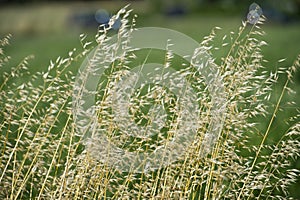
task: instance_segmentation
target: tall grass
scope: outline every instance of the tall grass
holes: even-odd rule
[[[29,63],[27,58],[4,75],[0,87],[0,128],[1,132],[0,181],[0,199],[256,199],[293,199],[289,192],[290,186],[296,182],[300,171],[293,167],[293,162],[299,158],[300,145],[299,136],[300,132],[299,107],[291,101],[295,94],[292,89],[293,77],[300,64],[300,55],[290,68],[279,68],[274,72],[267,72],[264,67],[265,61],[260,47],[266,45],[262,29],[263,19],[253,26],[244,21],[236,33],[229,33],[217,47],[213,42],[219,28],[214,29],[209,36],[204,38],[200,46],[196,49],[190,64],[179,58],[170,49],[171,44],[167,45],[163,57],[163,69],[175,68],[175,74],[186,79],[196,93],[196,103],[192,126],[197,125],[192,143],[186,148],[173,147],[186,150],[179,153],[176,161],[162,162],[169,156],[159,158],[151,157],[136,168],[131,168],[131,152],[154,152],[162,148],[169,148],[168,143],[185,131],[182,127],[187,118],[182,111],[183,105],[179,102],[180,98],[172,90],[176,85],[176,77],[172,77],[169,85],[143,84],[130,95],[128,104],[117,105],[116,100],[126,94],[120,88],[133,66],[139,59],[143,67],[151,57],[149,52],[138,59],[138,52],[132,51],[128,45],[134,28],[134,20],[129,20],[130,12],[122,8],[116,16],[122,17],[122,25],[117,34],[117,42],[110,43],[112,36],[109,27],[100,27],[94,42],[86,41],[85,35],[81,35],[82,49],[71,51],[68,57],[51,61],[47,71],[42,73],[28,74]],[[88,56],[85,62],[87,68],[93,69],[95,61],[111,62],[97,83],[97,94],[89,93],[96,97],[93,111],[83,109],[84,102],[80,98],[82,93],[89,94],[85,89],[88,76],[79,71],[78,75],[72,74],[69,69],[80,58]],[[217,74],[207,74],[216,77],[212,83],[208,83],[205,75],[195,69],[201,67],[201,52],[205,51],[211,57],[217,48],[229,49],[219,65],[215,64],[213,59],[206,60],[207,65],[202,65],[204,74],[206,67],[214,67]],[[135,122],[142,132],[130,132],[126,123],[116,119],[116,114],[123,114],[113,111],[123,106],[129,114],[128,124]],[[0,64],[2,68],[8,65],[10,57],[5,54],[5,46],[9,45],[10,35],[1,40]],[[269,134],[276,120],[284,120],[287,124],[287,130],[277,130],[276,137]],[[276,119],[285,109],[293,110],[293,116],[288,119]],[[108,151],[103,141],[122,148],[123,152]],[[285,79],[284,84],[278,95],[273,90],[279,79]],[[19,77],[31,75],[31,81],[18,84],[14,84]],[[93,121],[77,121],[83,112],[91,116]],[[223,113],[218,124],[214,117],[218,111]],[[118,55],[118,49],[126,50],[122,55]],[[156,134],[148,135],[147,130],[152,130]],[[187,88],[182,88],[181,94],[185,94]],[[159,124],[161,118],[165,119],[164,124]],[[118,164],[118,159],[128,160]],[[222,103],[222,109],[214,109]],[[149,163],[157,167],[148,168]],[[121,168],[128,163],[128,169]],[[107,60],[96,59],[104,56]],[[222,128],[214,132],[216,126]],[[160,112],[160,108],[164,108],[165,112]],[[112,159],[117,165],[111,165]]]

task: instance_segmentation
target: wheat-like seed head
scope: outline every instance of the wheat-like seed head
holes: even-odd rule
[[[219,48],[230,46],[228,53],[223,57],[221,63],[216,63],[213,58],[214,38],[219,28],[214,29],[195,49],[188,49],[193,53],[189,60],[174,61],[178,57],[172,46],[176,41],[168,40],[165,46],[163,64],[154,66],[147,62],[151,55],[147,53],[138,67],[133,70],[139,48],[132,49],[131,42],[135,33],[134,21],[129,21],[130,11],[123,7],[111,20],[108,27],[100,27],[94,43],[86,41],[85,35],[81,35],[83,50],[79,53],[75,50],[70,52],[68,58],[58,58],[55,62],[51,62],[46,72],[33,74],[31,81],[16,85],[12,81],[28,74],[28,58],[4,75],[0,83],[0,143],[0,199],[196,199],[289,199],[288,187],[296,181],[300,171],[292,167],[291,162],[299,158],[300,150],[299,136],[300,132],[299,113],[292,117],[287,131],[277,133],[280,138],[274,141],[269,137],[271,127],[275,122],[275,118],[280,111],[287,94],[292,94],[290,86],[293,76],[300,65],[300,55],[292,67],[272,73],[266,72],[261,47],[267,43],[262,40],[264,34],[260,27],[263,22],[263,18],[248,29],[248,23],[244,21],[237,33],[223,38],[222,44],[218,44]],[[273,86],[281,74],[286,74],[286,82],[274,104],[269,102],[273,95]],[[3,49],[8,43],[10,36],[0,40],[0,67],[5,67],[9,58]],[[87,56],[86,60],[76,76],[67,71],[82,56]],[[110,29],[114,21],[121,19],[121,26],[116,36],[111,36]],[[263,127],[262,121],[267,121],[267,127]],[[42,83],[36,85],[36,80]]]

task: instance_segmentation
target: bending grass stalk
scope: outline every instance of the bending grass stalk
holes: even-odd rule
[[[268,176],[267,180],[270,179],[271,175],[277,170],[275,169],[277,168],[273,167],[268,171],[270,171],[270,175]],[[282,142],[284,138],[285,134],[280,138],[280,139],[276,145],[275,149],[279,146],[280,142]],[[263,192],[263,191],[262,189],[257,197],[258,199],[262,196]],[[264,171],[265,170],[267,165],[265,165],[263,170],[261,171]],[[265,181],[263,189],[267,184],[267,181],[266,183]],[[270,191],[274,190],[274,189],[276,186],[277,185],[273,186],[272,190]],[[268,199],[269,198],[271,194],[269,194],[269,196],[265,199]],[[269,159],[267,163],[270,161],[271,157],[269,157]],[[276,158],[277,159],[279,155],[277,155]],[[251,194],[253,191],[252,189]]]
[[[13,149],[8,158],[7,163],[5,166],[3,170],[3,172],[0,178],[0,182],[1,182],[9,165],[12,158],[15,153],[23,135],[24,134],[27,127],[33,115],[37,108],[37,107],[41,101],[44,97],[48,90],[48,88],[51,88],[52,84],[54,84],[56,80],[55,79],[51,79],[53,80],[49,83],[49,85],[42,93],[34,105],[23,127],[22,126],[22,130],[19,135],[17,139]],[[61,73],[63,72],[71,65],[72,61],[70,60],[68,60],[68,62],[62,70]],[[75,60],[81,56],[81,54],[80,54],[76,56],[74,60]]]
[[[62,143],[62,139],[64,138],[66,132],[66,128],[67,128],[69,123],[67,123],[71,120],[72,116],[70,114],[69,116],[62,131],[62,133],[58,143],[54,154],[52,158],[51,163],[48,170],[41,188],[38,196],[38,199],[40,199],[43,192],[45,188],[45,186],[51,171],[51,167],[52,168],[56,158],[56,156],[58,152],[59,148]]]
[[[34,165],[41,150],[43,145],[44,145],[44,141],[39,145],[39,149],[36,152],[34,159],[31,162],[29,169],[24,177],[21,185],[15,196],[15,199],[17,199],[22,190],[30,176],[33,172],[32,170],[33,166]],[[21,176],[21,169],[23,169],[23,167],[29,155],[31,149],[31,145],[30,145],[27,151],[25,157],[24,155],[23,161],[20,167],[16,178],[13,179],[16,180],[15,185],[14,183],[12,189],[14,192],[14,187],[16,186],[19,176]],[[63,111],[63,109],[64,105],[68,102],[64,102],[64,103],[61,107],[54,121],[55,122]],[[55,123],[53,123],[46,135],[47,137],[50,133],[51,135],[51,129],[53,128],[54,124]],[[63,133],[58,144],[58,148],[61,143],[61,140],[64,135]],[[35,136],[32,140],[32,143],[30,144],[34,144],[35,139],[37,135],[36,133]],[[51,164],[52,165],[53,160],[55,157],[55,155],[54,154]],[[68,123],[66,121],[66,127]],[[46,182],[47,178],[47,176],[45,180]],[[49,172],[51,167],[50,165]],[[61,132],[64,133],[64,132],[65,131]],[[69,119],[68,120],[69,122]],[[41,125],[40,126],[41,128]],[[38,130],[37,131],[38,133]],[[12,194],[13,196],[13,193]]]
[[[9,156],[7,163],[4,168],[3,172],[0,178],[0,182],[1,182],[9,165],[12,158],[15,152],[22,137],[25,131],[25,129],[26,129],[31,118],[38,105],[39,104],[46,93],[47,89],[45,90],[44,90],[35,104],[27,119],[25,124],[24,125],[20,134],[13,149],[12,150],[12,151]],[[53,79],[53,81],[52,84],[54,81]]]
[[[276,105],[270,121],[268,125],[267,129],[264,135],[260,144],[253,162],[250,168],[250,171],[249,171],[241,189],[237,199],[241,199],[242,194],[245,187],[249,180],[250,175],[255,165],[262,148],[269,133],[272,125],[273,125],[274,120],[279,109],[280,104],[287,88],[287,84],[288,85],[290,81],[288,77],[285,83],[279,98]],[[248,200],[250,197],[249,195]]]

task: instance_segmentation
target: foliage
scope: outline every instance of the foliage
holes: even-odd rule
[[[196,50],[191,63],[181,63],[181,68],[176,70],[189,80],[197,92],[198,104],[201,109],[194,123],[201,125],[193,142],[179,160],[157,169],[135,172],[134,169],[124,172],[99,159],[99,145],[96,134],[91,136],[84,132],[85,125],[75,123],[77,114],[81,112],[81,101],[76,99],[81,86],[75,84],[76,76],[68,70],[77,60],[91,52],[95,43],[102,53],[117,59],[110,66],[99,84],[99,94],[96,107],[99,126],[111,140],[132,151],[140,148],[145,152],[149,138],[141,137],[137,142],[119,133],[114,123],[111,108],[114,102],[111,97],[118,82],[125,75],[136,58],[134,53],[127,52],[121,56],[116,55],[115,48],[128,49],[127,42],[134,27],[129,20],[129,12],[122,8],[117,15],[122,17],[122,26],[117,34],[119,41],[113,44],[106,42],[112,37],[108,28],[100,27],[95,42],[86,41],[84,35],[81,36],[83,50],[70,52],[68,58],[58,58],[55,62],[51,62],[46,72],[32,74],[30,81],[18,85],[13,83],[22,76],[28,76],[28,57],[5,74],[0,86],[0,140],[1,144],[0,171],[0,198],[5,199],[124,199],[249,199],[253,198],[264,199],[293,199],[289,194],[289,186],[297,181],[299,170],[292,167],[292,162],[299,158],[300,148],[299,136],[300,126],[298,110],[291,119],[286,119],[289,126],[288,130],[276,133],[279,139],[270,139],[270,130],[284,104],[290,106],[295,110],[299,108],[289,100],[294,91],[289,87],[292,82],[294,73],[300,65],[300,55],[289,69],[281,68],[275,73],[264,72],[262,48],[267,43],[262,40],[264,34],[260,27],[263,19],[248,30],[248,22],[243,22],[237,33],[232,33],[224,38],[219,47],[211,46],[219,28],[214,29],[209,36],[205,37],[200,47]],[[219,85],[208,86],[203,75],[195,72],[199,64],[197,55],[204,50],[213,55],[212,49],[230,47],[219,66],[214,64],[213,60],[209,60],[210,64],[215,66],[223,84],[226,99],[221,131],[216,134],[209,132],[215,103],[210,95]],[[149,118],[143,117],[144,109],[158,101],[164,101],[168,98],[177,99],[171,95],[160,96],[161,87],[155,85],[150,87],[151,96],[138,91],[132,97],[132,104],[128,105],[135,121],[147,129],[149,122],[157,120],[152,118],[148,112]],[[167,115],[171,116],[167,128],[156,138],[151,138],[150,144],[163,146],[168,140],[172,140],[174,131],[181,122],[180,106],[175,101],[163,102],[169,109]],[[9,36],[0,41],[0,66],[5,67],[10,58],[2,50],[9,42]],[[281,76],[287,79],[274,104],[272,103],[273,87]],[[164,67],[172,66],[175,56],[166,46]],[[79,73],[78,78],[83,85],[86,80],[86,76]],[[41,76],[44,81],[36,87],[35,83]],[[261,127],[261,121],[268,121],[267,127]],[[71,104],[74,97],[77,104]]]

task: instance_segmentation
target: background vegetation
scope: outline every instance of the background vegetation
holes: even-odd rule
[[[83,26],[72,21],[72,17],[79,13],[93,13],[99,8],[105,8],[112,14],[126,3],[96,2],[91,3],[62,3],[11,5],[6,5],[0,8],[0,32],[3,36],[9,33],[13,35],[9,46],[5,46],[5,54],[9,55],[13,57],[5,68],[0,69],[1,74],[11,71],[10,67],[18,65],[24,57],[33,54],[35,58],[28,61],[28,67],[30,74],[47,71],[50,60],[56,60],[57,56],[68,57],[68,51],[74,48],[82,50],[78,35],[83,32],[88,33],[88,39],[93,39],[96,32],[97,26],[92,25],[88,26]],[[214,40],[215,44],[220,43],[224,35],[237,30],[245,16],[247,9],[242,7],[239,12],[236,8],[230,11],[233,15],[228,13],[222,6],[217,6],[209,7],[208,11],[200,8],[191,12],[172,14],[165,10],[169,5],[153,5],[148,2],[142,1],[132,2],[132,7],[139,16],[137,23],[137,27],[155,26],[168,28],[177,30],[186,34],[192,37],[198,41],[202,41],[203,37],[209,34],[212,28],[216,26],[223,27]],[[261,28],[266,32],[265,39],[269,45],[262,48],[264,59],[268,61],[264,64],[269,72],[274,72],[280,68],[286,68],[292,65],[300,51],[300,40],[299,36],[300,30],[299,22],[292,20],[291,22],[273,21],[270,19]],[[287,129],[286,122],[280,119],[287,119],[294,113],[286,107],[275,119],[275,122],[271,129],[270,135],[276,140],[280,137],[277,133],[281,129],[284,133]],[[22,76],[13,78],[6,84],[19,86],[35,78],[33,83],[37,86],[43,83],[42,77]],[[300,77],[299,72],[297,72],[293,89],[297,92],[289,101],[295,101],[296,105],[300,105]],[[273,89],[275,92],[270,104],[275,104],[286,80],[280,77],[277,84]],[[72,64],[68,69],[76,74],[82,58],[78,58],[78,62]],[[219,55],[223,55],[226,51],[226,47],[223,51],[215,51],[216,63],[222,63]],[[300,195],[296,188],[299,187],[295,185],[290,189],[294,197],[299,198]],[[269,121],[263,120],[261,125],[263,129],[267,127]],[[293,164],[295,168],[299,168],[300,164],[299,158]],[[0,81],[2,84],[5,80],[1,75]],[[278,62],[278,60],[286,58],[285,62]],[[297,136],[296,140],[300,140]]]

